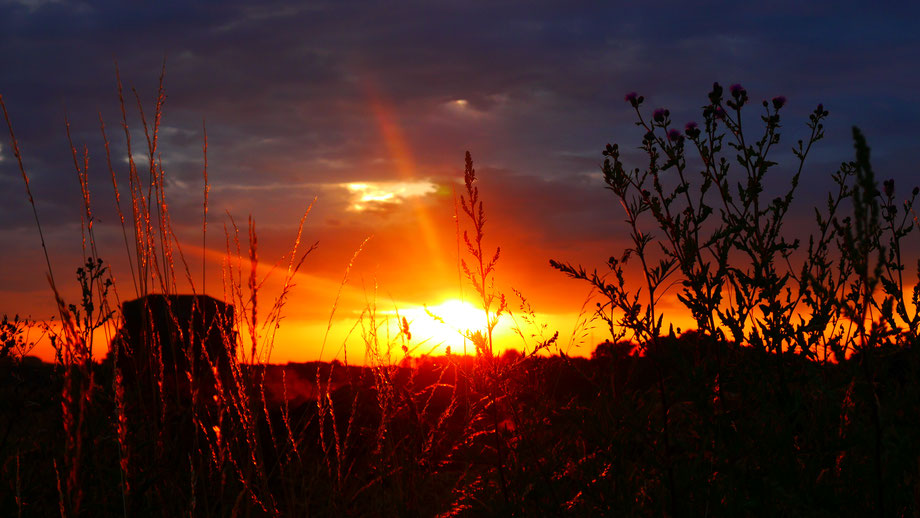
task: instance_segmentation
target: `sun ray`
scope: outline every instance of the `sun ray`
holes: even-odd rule
[[[397,116],[388,100],[378,91],[370,81],[365,81],[366,93],[369,107],[373,115],[390,157],[395,165],[397,173],[401,181],[409,183],[419,181],[416,164],[411,149],[399,124]],[[415,214],[419,232],[428,252],[428,258],[431,262],[439,278],[445,279],[448,272],[446,260],[438,240],[436,228],[425,204],[421,197],[406,198],[406,203],[411,206]]]

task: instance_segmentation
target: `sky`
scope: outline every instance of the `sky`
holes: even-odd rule
[[[808,160],[797,216],[807,226],[809,207],[824,197],[838,163],[852,159],[851,126],[858,125],[868,137],[876,172],[907,190],[916,183],[915,131],[920,125],[920,21],[918,5],[853,2],[653,2],[319,2],[150,2],[0,1],[0,91],[14,127],[57,282],[65,301],[79,300],[74,271],[81,263],[81,194],[66,131],[66,119],[76,149],[86,151],[99,254],[112,267],[121,300],[134,298],[100,127],[101,117],[111,142],[112,163],[124,189],[128,166],[116,81],[116,63],[128,97],[128,121],[139,162],[143,131],[130,88],[135,88],[149,118],[165,60],[165,99],[159,135],[159,160],[166,173],[169,208],[177,238],[193,264],[207,263],[204,291],[222,298],[221,265],[227,251],[224,229],[239,224],[245,244],[247,218],[255,220],[262,276],[290,249],[303,211],[316,199],[304,225],[302,245],[316,244],[289,294],[271,360],[277,362],[340,358],[362,361],[369,323],[359,315],[374,307],[382,318],[408,314],[418,352],[442,350],[468,320],[460,316],[447,331],[427,316],[424,306],[445,316],[467,314],[455,302],[475,297],[459,268],[455,197],[463,188],[464,152],[472,152],[487,218],[485,245],[502,250],[494,279],[520,318],[517,290],[570,354],[587,354],[605,337],[603,329],[586,330],[578,324],[589,289],[549,268],[549,258],[595,267],[622,251],[627,235],[621,210],[599,175],[604,145],[617,142],[637,167],[641,135],[624,94],[635,90],[646,97],[646,108],[668,107],[675,122],[698,120],[712,82],[743,84],[754,101],[785,95],[781,164],[792,164],[791,144],[805,135],[807,115],[821,102],[830,113],[825,138]],[[37,227],[6,131],[0,140],[0,313],[44,320],[55,314]],[[202,250],[203,145],[206,126],[209,191],[207,250]],[[271,274],[260,297],[264,312],[281,290],[284,268]],[[521,348],[541,331],[522,328],[525,340],[514,339],[508,319],[499,325],[504,346]],[[35,353],[50,359],[46,344]]]

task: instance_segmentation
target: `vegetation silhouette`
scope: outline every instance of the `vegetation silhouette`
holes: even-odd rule
[[[150,126],[141,111],[149,175],[129,161],[130,213],[120,215],[136,300],[120,305],[107,263],[98,258],[88,186],[82,180],[85,264],[76,271],[82,295],[79,304],[66,304],[52,281],[61,325],[47,328],[58,356],[53,366],[28,357],[32,322],[5,318],[0,329],[0,458],[3,472],[0,511],[4,515],[120,516],[551,515],[708,516],[875,514],[882,517],[920,512],[920,354],[918,350],[918,287],[904,280],[907,239],[914,237],[916,188],[901,202],[891,180],[877,186],[864,138],[854,129],[856,160],[841,165],[825,207],[816,210],[816,232],[805,241],[786,237],[790,209],[809,151],[822,138],[826,111],[820,104],[806,122],[811,136],[794,146],[795,165],[787,191],[767,200],[778,167],[771,157],[778,144],[782,96],[763,103],[760,132],[752,141],[743,109],[749,102],[746,90],[735,84],[726,92],[716,83],[702,112],[703,122],[675,129],[665,108],[644,116],[642,95],[625,96],[636,110],[647,167],[629,170],[616,144],[605,147],[604,181],[624,210],[632,244],[608,260],[606,273],[551,260],[561,272],[591,284],[599,296],[595,315],[612,333],[587,359],[563,354],[557,333],[529,341],[527,349],[496,354],[491,335],[498,319],[513,311],[494,281],[500,252],[487,244],[486,214],[471,156],[467,153],[457,232],[467,251],[459,267],[478,295],[484,329],[457,337],[474,343],[475,355],[421,355],[404,318],[395,337],[380,332],[388,319],[371,299],[360,318],[366,366],[331,361],[272,366],[269,354],[293,277],[314,247],[300,248],[303,218],[285,262],[281,292],[266,298],[258,271],[258,239],[252,219],[243,238],[234,220],[226,232],[225,301],[203,295],[171,226],[157,135],[165,97],[160,85]],[[697,326],[683,333],[669,326],[660,301],[674,287]],[[116,336],[107,358],[97,363],[90,347],[98,329]],[[522,321],[537,320],[525,297],[518,293]],[[126,146],[133,145],[119,79]],[[206,237],[208,183],[205,171],[202,240]],[[85,179],[87,161],[74,160],[78,178]],[[183,277],[193,295],[177,295]],[[116,174],[111,170],[116,201],[120,199]]]

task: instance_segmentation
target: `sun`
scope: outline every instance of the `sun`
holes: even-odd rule
[[[467,302],[455,299],[451,299],[439,305],[427,308],[426,315],[433,320],[441,322],[456,331],[465,332],[472,332],[484,330],[486,322],[484,311]]]
[[[424,344],[431,348],[445,350],[448,345],[455,352],[463,352],[458,346],[463,347],[464,337],[477,332],[483,332],[486,326],[486,319],[484,311],[467,302],[456,299],[450,299],[435,306],[420,306],[403,309],[398,311],[399,317],[405,317],[408,322],[413,342],[417,344]]]

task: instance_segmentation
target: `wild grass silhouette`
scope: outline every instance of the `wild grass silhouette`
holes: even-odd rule
[[[74,152],[74,167],[82,188],[84,263],[77,271],[80,302],[65,303],[47,265],[61,325],[40,329],[32,322],[6,318],[0,326],[0,456],[3,475],[0,508],[6,516],[299,516],[610,515],[649,516],[852,515],[905,516],[920,513],[919,288],[905,280],[905,261],[916,229],[915,190],[902,202],[889,179],[878,189],[864,138],[854,129],[856,160],[842,164],[808,243],[788,239],[785,230],[808,153],[823,136],[824,107],[819,105],[806,122],[811,135],[792,149],[795,159],[789,190],[772,200],[764,197],[775,177],[782,96],[763,103],[763,115],[752,124],[741,116],[749,100],[745,88],[713,86],[701,123],[675,129],[666,108],[643,114],[643,96],[626,95],[638,118],[647,166],[631,170],[615,144],[605,148],[604,180],[625,212],[632,245],[609,259],[605,273],[553,260],[552,266],[593,286],[599,295],[596,315],[612,332],[588,359],[567,356],[557,347],[558,333],[541,337],[522,353],[496,354],[491,332],[510,304],[494,283],[499,252],[486,238],[486,213],[472,159],[467,152],[457,232],[466,252],[458,267],[476,292],[485,326],[457,339],[472,342],[476,354],[421,355],[404,318],[395,337],[381,332],[388,319],[370,298],[358,325],[366,350],[364,367],[337,361],[277,366],[268,362],[293,277],[314,248],[301,246],[304,219],[278,268],[282,290],[267,297],[258,270],[258,237],[252,219],[243,235],[233,219],[226,229],[222,301],[206,297],[173,232],[157,139],[164,101],[162,79],[149,120],[135,91],[149,164],[135,164],[123,87],[118,88],[128,159],[130,209],[123,213],[116,173],[107,159],[132,277],[131,286],[117,285],[97,248],[87,178],[88,152]],[[697,329],[681,333],[669,327],[659,301],[675,286]],[[32,331],[50,333],[57,357],[53,366],[28,357]],[[2,109],[44,247],[40,222],[9,116]],[[91,345],[97,332],[114,337],[106,359],[93,358]],[[201,242],[207,243],[208,181],[205,139]],[[535,313],[520,293],[522,322],[535,322]]]

